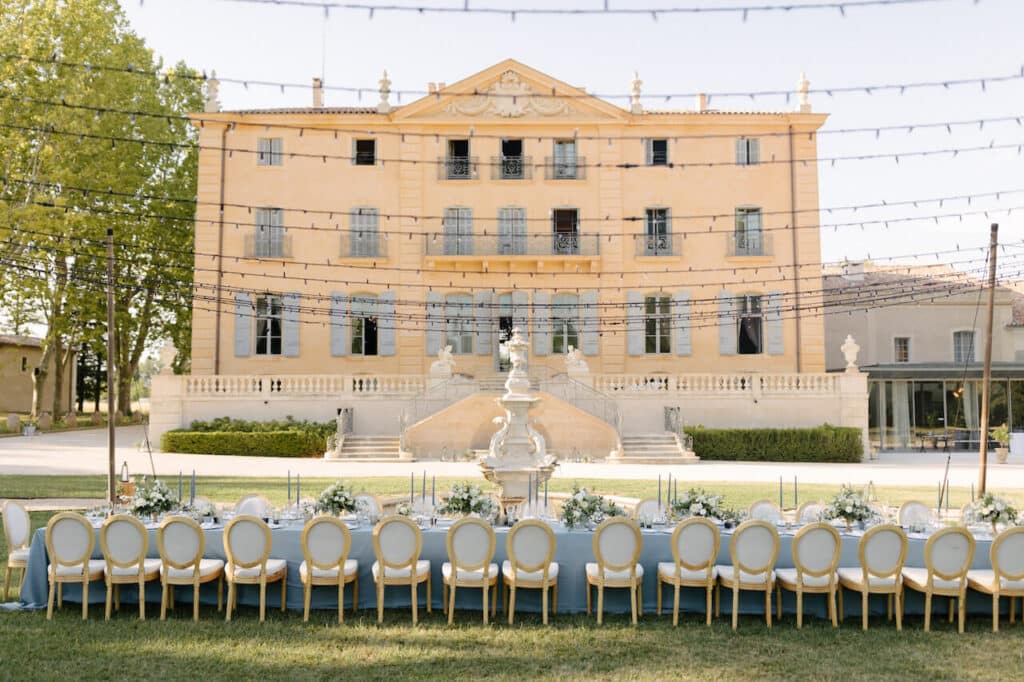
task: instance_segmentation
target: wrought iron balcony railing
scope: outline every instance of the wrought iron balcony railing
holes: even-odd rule
[[[771,235],[759,230],[753,231],[741,231],[730,233],[728,237],[727,256],[732,257],[757,256],[773,256]]]
[[[478,176],[477,171],[478,161],[478,157],[462,156],[448,156],[444,157],[439,157],[438,164],[439,179],[454,180],[459,180],[476,179]]]
[[[246,258],[290,258],[292,254],[291,241],[291,235],[276,233],[259,234],[250,234],[245,236],[244,253]]]
[[[550,157],[545,157],[545,178],[551,180],[580,179],[585,179],[586,175],[586,161],[585,157],[581,156],[569,159]]]
[[[491,157],[491,178],[494,180],[508,180],[531,179],[532,175],[532,158],[528,156],[518,155],[514,156],[497,156]]]
[[[447,234],[440,232],[427,235],[425,239],[425,255],[430,256],[462,256],[466,255],[487,256],[599,256],[599,234],[564,233],[495,235],[491,234]]]
[[[682,256],[682,234],[663,234],[659,235],[643,234],[634,235],[636,256]]]
[[[377,231],[342,231],[340,235],[339,255],[343,258],[376,258],[382,255],[380,235]]]

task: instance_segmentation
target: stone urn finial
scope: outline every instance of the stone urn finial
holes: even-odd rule
[[[638,73],[635,69],[634,73],[634,77],[631,83],[631,113],[637,114],[641,114],[644,112],[642,103],[641,102],[642,86],[643,82],[639,77]]]
[[[809,87],[810,83],[804,72],[801,72],[797,90],[798,96],[798,111],[801,113],[810,113],[812,110],[809,100]]]
[[[389,113],[391,109],[389,98],[391,91],[391,85],[392,83],[388,76],[387,70],[384,70],[381,78],[379,81],[379,89],[380,101],[377,106],[377,113]]]
[[[168,339],[159,351],[159,358],[162,367],[160,371],[160,375],[169,375],[173,374],[173,364],[177,355],[177,351],[172,341]]]
[[[214,70],[206,81],[207,89],[204,107],[205,112],[220,112],[220,103],[218,98],[219,94],[219,81]]]
[[[847,364],[846,369],[847,372],[858,372],[857,357],[860,350],[860,346],[855,341],[852,335],[848,335],[845,340],[840,349],[843,353]]]

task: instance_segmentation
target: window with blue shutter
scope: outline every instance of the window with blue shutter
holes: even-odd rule
[[[378,348],[380,356],[394,356],[396,352],[396,321],[395,292],[390,290],[381,293],[378,302],[378,316],[377,320],[378,336]]]
[[[626,319],[627,355],[642,355],[644,351],[644,326],[643,293],[636,291],[628,291],[626,298]]]
[[[253,321],[254,314],[252,296],[249,292],[236,292],[235,298],[234,356],[239,357],[247,357],[251,354]]]
[[[432,291],[427,291],[425,300],[426,310],[425,351],[428,356],[434,356],[440,351],[443,331],[442,310],[441,302],[442,298],[440,293]]]
[[[535,291],[533,303],[533,339],[534,355],[547,355],[551,353],[551,327],[550,308],[551,298],[549,292]]]
[[[686,291],[677,291],[672,294],[672,314],[673,342],[675,354],[682,356],[690,355],[692,351],[690,309],[691,294]]]
[[[735,355],[737,351],[737,325],[735,312],[736,304],[735,295],[728,291],[724,290],[718,296],[719,340],[719,353],[724,356]]]
[[[600,334],[599,325],[598,290],[584,290],[580,296],[580,304],[582,324],[581,349],[585,356],[595,356],[599,354],[599,338]]]
[[[300,307],[301,295],[293,292],[284,294],[282,298],[282,315],[283,319],[281,345],[281,354],[288,357],[298,357],[300,350],[299,344],[300,330]]]
[[[346,356],[349,351],[348,343],[349,333],[348,298],[345,292],[332,292],[330,303],[330,351],[332,356]]]

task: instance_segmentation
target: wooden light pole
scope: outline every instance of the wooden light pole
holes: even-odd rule
[[[994,299],[996,280],[996,265],[998,234],[998,223],[992,223],[990,237],[987,318],[985,336],[985,349],[983,371],[983,387],[980,419],[979,478],[979,494],[984,494],[986,490],[987,460],[987,447],[989,431],[989,418],[991,375],[993,321],[994,313]]]
[[[115,465],[115,392],[116,384],[114,375],[115,341],[115,323],[113,279],[114,275],[114,256],[113,229],[107,228],[107,262],[106,266],[107,284],[107,376],[108,440],[108,498],[111,504],[116,504],[117,500]]]

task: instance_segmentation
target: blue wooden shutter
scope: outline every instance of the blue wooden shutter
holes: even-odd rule
[[[784,351],[783,324],[781,309],[782,294],[778,292],[771,292],[765,296],[764,314],[766,325],[766,353],[772,355],[782,355]]]
[[[550,293],[537,290],[534,294],[533,311],[533,327],[534,355],[549,355],[551,351]]]
[[[492,338],[494,325],[492,315],[492,295],[490,291],[480,291],[475,294],[475,339],[476,353],[480,355],[492,355]]]
[[[350,323],[348,313],[348,299],[345,292],[332,292],[330,304],[330,344],[332,356],[344,356],[349,354],[349,333]]]
[[[747,163],[751,165],[757,164],[760,162],[759,139],[749,139],[748,142],[747,155],[748,153]]]
[[[643,293],[636,291],[627,291],[626,310],[627,355],[642,355],[644,351],[644,329],[643,306]]]
[[[595,356],[599,354],[599,326],[598,303],[598,290],[584,290],[580,296],[580,304],[582,325],[581,344],[581,349],[585,356]]]
[[[678,291],[673,293],[672,300],[672,313],[671,317],[673,330],[673,342],[675,354],[683,356],[691,354],[691,336],[690,305],[691,297],[689,291]]]
[[[299,353],[300,302],[301,298],[299,293],[290,292],[283,295],[282,326],[282,356],[297,357]]]
[[[234,356],[239,357],[247,357],[251,354],[253,330],[252,322],[254,315],[254,311],[252,303],[252,294],[245,292],[237,292],[235,296]]]
[[[737,332],[735,312],[736,308],[735,295],[728,291],[724,290],[718,294],[719,320],[719,349],[720,355],[737,355]]]
[[[378,350],[379,355],[386,356],[395,356],[396,350],[395,291],[388,290],[380,294],[377,310]]]
[[[530,332],[528,328],[528,294],[524,291],[517,290],[512,292],[512,307],[513,327],[518,328],[524,337],[528,337]]]
[[[443,328],[441,304],[442,297],[439,292],[428,291],[426,295],[426,354],[430,356],[436,355],[441,350]]]
[[[748,160],[746,139],[740,138],[735,141],[735,154],[736,158],[735,163],[738,165],[746,165],[750,162]]]

